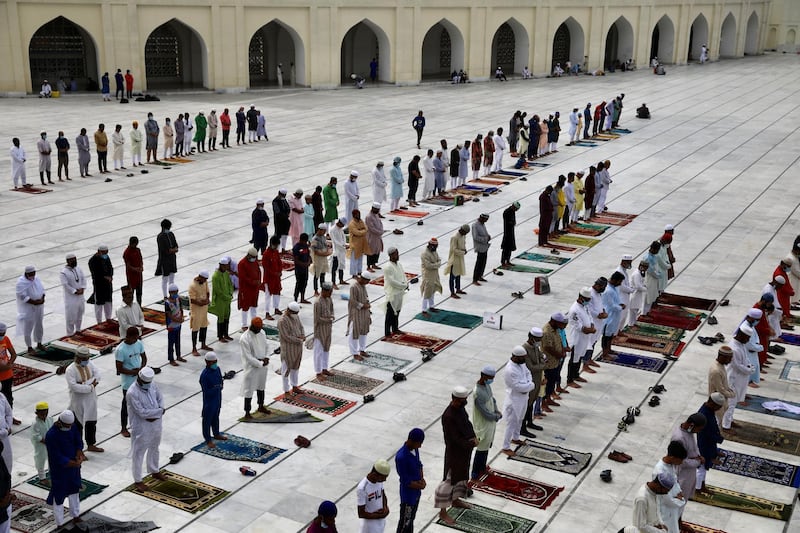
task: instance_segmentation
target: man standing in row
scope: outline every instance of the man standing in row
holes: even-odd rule
[[[501,242],[501,264],[504,266],[511,266],[511,253],[516,250],[515,232],[516,220],[516,213],[520,208],[520,203],[516,201],[503,211],[503,238]]]
[[[64,176],[66,180],[71,181],[68,175],[69,173],[68,165],[69,161],[69,154],[70,144],[63,131],[59,131],[58,136],[55,142],[57,153],[58,168],[57,170],[59,181],[62,181],[62,167],[64,172]]]
[[[338,181],[337,177],[333,176],[329,179],[329,183],[323,188],[324,221],[330,225],[338,219],[339,194],[336,188]]]
[[[57,420],[48,431],[45,437],[45,443],[47,450],[51,484],[46,503],[52,505],[54,518],[58,528],[64,525],[64,500],[69,498],[69,509],[72,520],[79,521],[80,509],[79,493],[82,487],[81,470],[81,463],[87,460],[82,450],[83,446],[79,430],[75,424],[75,416],[71,411],[65,410],[59,416]]]
[[[98,129],[94,134],[94,141],[96,146],[96,150],[98,158],[98,168],[100,173],[108,173],[107,166],[108,137],[104,130],[105,130],[105,125],[101,123],[98,127]]]
[[[331,282],[324,281],[321,285],[322,292],[314,304],[313,311],[313,332],[314,338],[313,353],[315,372],[318,379],[324,380],[326,376],[334,375],[329,370],[329,358],[332,339],[332,325],[335,318],[333,304],[331,297],[333,286]]]
[[[113,268],[108,253],[108,246],[104,244],[99,244],[96,253],[89,259],[88,264],[92,280],[93,288],[93,294],[90,298],[91,303],[95,304],[95,315],[97,323],[112,319],[113,303]]]
[[[206,344],[208,321],[208,308],[210,301],[210,292],[208,286],[208,280],[211,274],[206,270],[201,270],[189,285],[188,290],[188,294],[190,305],[190,323],[192,346],[192,356],[200,356],[197,348],[198,335],[201,346],[200,349],[208,351],[212,349]]]
[[[178,244],[171,229],[172,225],[171,221],[167,219],[163,219],[160,224],[162,230],[157,237],[158,259],[155,275],[162,276],[161,282],[163,298],[167,297],[167,289],[168,285],[174,283],[175,273],[177,273],[177,260],[176,255],[179,249]]]
[[[64,294],[64,298],[66,329],[67,335],[70,336],[81,330],[82,320],[85,308],[85,298],[84,294],[86,286],[86,282],[84,274],[82,270],[77,264],[76,254],[70,253],[66,255],[66,266],[61,270],[60,279]]]
[[[229,325],[234,288],[232,279],[229,273],[230,267],[230,257],[224,256],[218,260],[218,267],[213,274],[211,282],[212,290],[212,296],[208,311],[217,317],[217,329],[218,341],[221,343],[226,343],[233,340],[229,335]]]
[[[144,127],[146,135],[146,151],[147,163],[150,163],[152,154],[154,164],[158,163],[157,152],[158,138],[160,130],[158,124],[154,119],[152,113],[148,113]]]
[[[91,176],[89,173],[89,164],[91,160],[91,156],[89,139],[87,135],[87,131],[85,128],[81,128],[79,135],[75,139],[78,152],[78,156],[79,172],[82,178]]]
[[[251,242],[256,249],[263,254],[268,242],[268,231],[269,217],[264,207],[265,203],[263,199],[259,198],[256,203],[256,207],[251,214],[251,221],[252,233]]]
[[[132,440],[131,439],[132,471],[135,489],[141,492],[149,490],[148,486],[143,482],[142,465],[146,455],[146,470],[157,480],[166,481],[167,477],[159,471],[159,449],[162,433],[162,418],[165,411],[163,398],[158,387],[153,381],[155,374],[151,367],[145,366],[138,373],[136,383],[131,386],[126,396],[127,406],[130,416]]]
[[[44,179],[45,173],[47,178],[47,183],[53,184],[51,177],[51,164],[52,162],[51,157],[52,147],[47,139],[47,135],[44,131],[40,133],[41,138],[37,143],[37,149],[39,153],[39,170],[40,180],[42,185],[46,184]]]
[[[405,294],[408,289],[409,284],[402,266],[399,262],[399,251],[394,247],[390,247],[388,251],[389,255],[389,262],[386,266],[384,272],[384,288],[386,296],[385,335],[387,337],[395,333],[402,333],[399,329],[399,315]]]
[[[366,349],[366,343],[371,323],[371,306],[366,288],[372,277],[371,273],[367,272],[363,272],[358,275],[357,280],[350,288],[348,304],[348,319],[347,330],[349,334],[349,344],[350,352],[356,360],[363,361],[363,358],[368,356]]]
[[[274,221],[274,231],[273,235],[280,238],[281,249],[281,253],[286,253],[286,246],[291,224],[290,219],[291,209],[286,198],[288,192],[286,188],[281,188],[276,196],[272,201],[272,206]]]
[[[348,222],[351,220],[353,211],[358,209],[358,201],[360,197],[359,188],[357,181],[359,174],[356,170],[351,170],[348,181],[346,182],[344,187],[346,203],[344,216],[347,218]]]
[[[466,497],[468,491],[469,467],[473,448],[478,445],[478,440],[465,408],[470,391],[462,386],[457,386],[452,390],[451,401],[441,417],[445,447],[443,481],[435,490],[435,507],[440,509],[439,518],[445,522],[452,525],[456,521],[446,512],[449,506],[468,509],[472,506],[461,499]]]
[[[251,419],[252,399],[254,389],[257,395],[258,412],[268,414],[269,410],[265,406],[265,387],[268,373],[269,357],[269,344],[263,329],[263,320],[259,317],[254,317],[251,321],[249,328],[241,336],[239,341],[243,373],[243,379],[240,392],[244,399],[244,419]]]
[[[534,387],[532,376],[525,363],[527,352],[523,346],[515,346],[512,350],[510,361],[505,370],[504,377],[506,388],[506,397],[503,408],[503,414],[506,420],[506,429],[503,443],[502,452],[510,457],[516,453],[511,449],[511,444],[521,444],[520,435],[535,438],[522,424],[530,393]]]
[[[434,237],[430,239],[426,248],[421,254],[420,258],[421,264],[421,277],[420,290],[422,297],[422,314],[429,317],[429,312],[439,312],[434,306],[434,296],[436,292],[442,293],[442,287],[439,274],[439,269],[442,263],[437,252],[438,244],[438,240]]]
[[[100,380],[100,371],[90,360],[89,348],[81,346],[77,351],[74,362],[69,365],[65,372],[65,377],[68,387],[70,399],[70,409],[75,416],[75,423],[79,433],[83,430],[88,451],[102,453],[104,449],[96,446],[96,429],[98,416],[97,411],[97,395],[96,388]]]
[[[482,282],[488,281],[483,277],[488,257],[488,250],[491,245],[490,241],[491,237],[485,225],[486,221],[490,218],[488,214],[483,213],[479,217],[477,221],[473,223],[471,229],[474,249],[477,256],[476,262],[473,273],[473,282],[476,286],[480,286]]]
[[[494,381],[497,372],[493,366],[487,365],[483,369],[474,389],[475,396],[473,406],[473,426],[478,442],[474,456],[471,474],[471,481],[476,482],[487,470],[487,462],[489,450],[493,444],[497,422],[503,418],[492,392],[491,385]]]
[[[206,365],[199,378],[202,394],[202,406],[201,423],[203,439],[208,448],[216,448],[215,440],[229,440],[219,429],[219,416],[221,408],[224,383],[221,370],[219,368],[217,354],[211,350],[204,357]]]
[[[376,266],[379,260],[380,254],[383,250],[383,241],[382,237],[384,231],[383,224],[381,220],[380,209],[381,205],[377,202],[374,202],[370,211],[366,216],[364,220],[367,230],[366,238],[367,242],[367,246],[371,253],[367,255],[367,268],[370,272],[374,272],[374,269],[379,269],[382,267]]]
[[[18,325],[22,332],[29,355],[34,353],[33,344],[35,340],[37,351],[46,349],[41,342],[43,338],[43,327],[45,292],[42,282],[36,275],[36,270],[34,266],[26,266],[23,275],[19,277],[16,286],[16,293],[18,317]]]
[[[255,317],[257,312],[259,294],[262,287],[262,276],[260,268],[257,262],[258,251],[252,246],[248,251],[246,256],[239,261],[237,270],[240,284],[238,294],[238,308],[241,312],[242,322],[242,332],[246,329],[251,319]]]
[[[286,312],[277,320],[277,327],[279,334],[281,350],[280,355],[282,363],[281,372],[283,379],[283,390],[288,395],[299,394],[304,391],[299,387],[299,370],[302,358],[303,346],[305,339],[304,329],[299,317],[300,305],[296,302],[291,302],[288,306]]]

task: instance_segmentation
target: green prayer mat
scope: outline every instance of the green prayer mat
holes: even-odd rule
[[[271,413],[267,414],[256,411],[251,414],[251,418],[247,419],[243,417],[238,419],[239,422],[250,423],[306,423],[321,422],[322,419],[314,416],[306,411],[294,412],[292,413],[280,410],[271,406],[268,408]]]
[[[165,470],[161,470],[162,474],[169,478],[165,481],[158,480],[149,475],[142,481],[148,486],[149,490],[140,493],[133,485],[128,486],[126,490],[152,500],[160,502],[190,513],[196,513],[206,509],[227,497],[230,493],[224,490],[184,476]]]
[[[109,485],[102,485],[88,480],[82,477],[81,482],[81,488],[79,494],[79,499],[83,500],[95,494],[102,492]],[[32,478],[27,480],[26,483],[36,486],[45,490],[49,491],[50,487],[42,483],[37,475]]]
[[[512,264],[499,267],[501,270],[505,270],[515,272],[527,273],[542,274],[548,274],[553,272],[553,269],[549,269],[535,266],[519,264]]]
[[[483,320],[481,316],[457,312],[448,310],[438,309],[438,312],[429,312],[427,317],[421,313],[417,314],[414,318],[419,320],[467,329],[472,329],[482,324]]]
[[[686,331],[680,328],[679,328],[655,324],[643,323],[638,322],[623,329],[622,333],[642,336],[660,338],[658,339],[677,341],[684,337]]]
[[[607,231],[611,226],[607,225],[600,224],[584,223],[575,223],[575,227],[582,229],[589,230],[593,230],[603,232]]]
[[[192,450],[201,453],[226,460],[245,461],[260,463],[267,463],[276,458],[287,450],[228,433],[226,433],[227,440],[214,440],[215,448],[211,448],[204,442],[193,447]]]
[[[570,258],[529,252],[524,252],[516,256],[517,258],[530,261],[545,263],[559,265],[563,265],[570,261]]]
[[[412,361],[371,351],[366,352],[370,355],[362,361],[351,358],[348,362],[392,372],[400,371],[407,366],[412,363]]]
[[[355,394],[364,395],[384,383],[380,380],[339,370],[332,370],[333,376],[317,377],[311,382]]]
[[[762,448],[778,451],[796,456],[800,456],[800,433],[790,431],[778,428],[770,427],[744,421],[736,420],[737,427],[735,433],[725,432],[724,436],[727,441],[731,441],[738,442]]]
[[[563,234],[551,240],[557,243],[580,246],[587,247],[592,247],[600,243],[600,240],[591,238],[574,235],[563,235]]]
[[[779,520],[788,521],[792,513],[792,505],[776,502],[747,494],[727,489],[706,485],[707,490],[712,494],[704,494],[696,491],[693,500],[699,503]]]
[[[439,519],[437,524],[470,533],[526,533],[532,530],[537,522],[472,503],[470,509],[457,508],[451,507],[446,511],[456,522],[451,525]]]
[[[279,340],[279,333],[276,327],[267,324],[263,324],[262,329],[267,337],[268,338],[274,340]]]
[[[48,343],[45,347],[44,351],[34,349],[34,353],[24,352],[18,354],[19,356],[60,366],[74,361],[77,347],[71,348],[63,347]]]

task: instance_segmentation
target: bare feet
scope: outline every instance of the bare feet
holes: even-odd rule
[[[459,508],[467,509],[471,509],[472,505],[468,503],[463,501],[459,498],[456,498],[452,503],[452,507]]]
[[[446,512],[446,509],[441,509],[439,515],[440,520],[448,524],[453,525],[456,523],[454,519]]]
[[[215,443],[212,441],[207,441],[206,444],[208,448],[212,448],[212,449],[217,447]]]
[[[152,477],[160,481],[167,481],[167,476],[160,472],[157,472],[152,474]]]
[[[334,374],[334,373],[327,369],[323,369],[325,370],[322,370],[322,373],[327,376],[333,376]]]
[[[149,488],[145,483],[141,482],[138,482],[134,484],[135,487],[138,492],[146,492],[150,489]]]
[[[91,445],[87,447],[87,451],[89,451],[97,453],[103,453],[104,451],[104,449],[99,447],[95,445]]]
[[[511,457],[515,456],[516,454],[513,450],[509,449],[503,449],[502,452],[503,453],[508,456]]]
[[[212,438],[215,440],[226,441],[228,440],[228,437],[223,434],[219,434],[221,435],[216,435]]]
[[[195,349],[193,349],[191,353],[191,355],[200,357],[200,353]]]

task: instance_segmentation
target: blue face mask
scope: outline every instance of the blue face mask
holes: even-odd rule
[[[71,430],[71,426],[61,426],[58,428],[62,431],[67,432]]]
[[[490,385],[492,382],[493,384],[494,379],[487,379],[486,381],[485,379],[485,384]]]
[[[101,257],[103,260],[108,260],[109,258],[108,254],[105,254],[101,255]]]
[[[148,391],[150,387],[150,383],[142,383],[144,384],[139,384],[140,388],[145,391]]]
[[[218,369],[218,365],[219,364],[215,363],[211,365],[210,364],[210,368],[215,370]]]
[[[89,361],[87,360],[85,361],[81,360],[80,362],[79,360],[79,365],[83,367],[87,367],[89,365]]]

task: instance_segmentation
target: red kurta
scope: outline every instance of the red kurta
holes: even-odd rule
[[[271,295],[275,295],[280,294],[282,287],[281,283],[282,267],[282,263],[278,249],[267,248],[264,252],[262,257],[263,277],[263,284],[267,285],[267,289]]]
[[[776,292],[780,306],[782,307],[783,316],[789,318],[791,315],[791,304],[790,302],[791,298],[795,293],[789,279],[788,273],[783,271],[779,264],[773,273],[773,281],[777,276],[781,276],[786,282],[782,285],[776,285]]]
[[[127,268],[129,266],[141,269],[143,268],[143,260],[141,250],[138,248],[127,247],[123,253],[123,257],[126,267],[126,278],[128,286],[132,288],[138,288],[142,286],[143,280],[143,275],[141,270],[137,272]]]
[[[238,296],[238,309],[242,310],[246,310],[252,307],[257,307],[258,303],[259,293],[262,287],[260,266],[257,261],[249,262],[247,256],[238,262],[238,268],[239,287]]]
[[[762,366],[767,360],[767,350],[769,346],[771,329],[767,318],[766,311],[756,303],[753,307],[761,310],[764,314],[756,326],[755,330],[759,338],[759,343],[764,347],[763,351],[759,352],[759,362]]]

